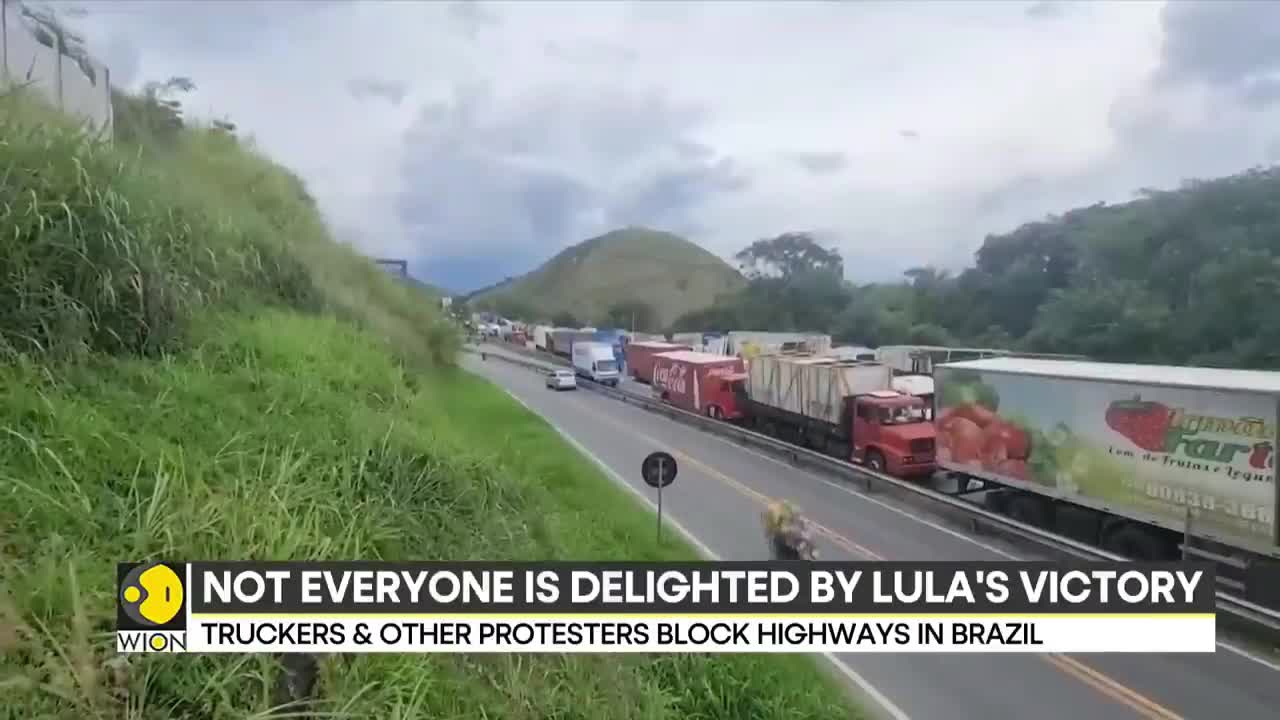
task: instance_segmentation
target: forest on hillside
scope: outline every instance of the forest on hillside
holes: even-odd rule
[[[752,244],[737,255],[750,282],[743,291],[719,299],[712,307],[682,316],[671,330],[803,330],[829,332],[838,342],[864,345],[919,344],[1001,348],[1086,355],[1097,360],[1265,369],[1280,367],[1280,170],[1268,167],[1210,181],[1193,181],[1170,191],[1143,190],[1133,202],[1080,208],[985,239],[972,266],[955,275],[926,266],[908,271],[902,282],[855,285],[845,282],[839,252],[821,247],[806,233],[791,233]]]

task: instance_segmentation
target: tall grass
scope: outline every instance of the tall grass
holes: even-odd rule
[[[0,294],[0,353],[69,358],[94,353],[155,355],[181,347],[193,315],[209,305],[280,305],[304,311],[330,311],[395,340],[410,361],[438,364],[452,362],[457,337],[421,294],[390,279],[367,259],[332,241],[301,181],[233,137],[213,129],[188,128],[163,145],[108,145],[86,138],[71,121],[19,92],[0,97]]]
[[[242,718],[268,715],[276,663],[266,656],[116,656],[113,651],[114,563],[126,559],[692,559],[688,547],[655,544],[649,517],[538,419],[480,380],[451,366],[456,337],[419,295],[329,239],[300,181],[229,137],[200,130],[185,131],[163,146],[95,146],[38,105],[7,98],[0,107],[0,494],[0,718]],[[328,716],[371,718],[653,720],[850,718],[844,696],[803,657],[514,655],[348,656],[321,661],[320,710]]]

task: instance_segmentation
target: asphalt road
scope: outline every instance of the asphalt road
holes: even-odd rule
[[[548,421],[623,482],[650,498],[655,493],[638,479],[641,460],[655,449],[670,452],[680,463],[679,480],[664,492],[664,512],[718,557],[729,560],[760,560],[769,557],[759,521],[762,508],[770,498],[785,498],[797,504],[816,525],[822,558],[834,560],[1003,560],[1034,557],[1023,550],[984,538],[971,537],[933,522],[919,510],[860,493],[856,487],[803,470],[671,420],[587,390],[553,393],[535,372],[507,363],[466,356],[465,366],[499,384]],[[1222,645],[1214,655],[1083,655],[855,654],[838,656],[851,680],[879,702],[895,720],[946,718],[1030,718],[1036,720],[1118,720],[1124,718],[1270,720],[1280,717],[1280,665]]]

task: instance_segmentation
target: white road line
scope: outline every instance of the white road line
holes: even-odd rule
[[[733,448],[747,452],[769,462],[823,483],[839,491],[888,510],[912,521],[921,524],[1010,560],[1024,560],[1025,558],[958,531],[909,512],[879,499],[858,491],[839,482],[785,462],[777,458],[705,431],[703,435]],[[1264,657],[1250,650],[1224,640],[1217,640],[1215,645],[1238,656],[1263,666],[1280,674],[1280,664]],[[649,412],[641,408],[634,408],[642,412]]]
[[[510,397],[521,405],[547,422],[562,438],[596,465],[617,484],[623,487],[645,503],[653,512],[657,512],[656,503],[639,489],[627,481],[610,466],[585,447],[566,431],[534,409],[512,391],[502,388]],[[912,720],[906,713],[843,660],[831,652],[825,652],[820,655],[883,710],[883,714],[892,720]],[[667,512],[668,525],[676,530],[705,559],[719,562],[722,558]]]

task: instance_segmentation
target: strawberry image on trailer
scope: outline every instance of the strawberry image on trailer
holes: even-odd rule
[[[1172,414],[1172,410],[1162,403],[1142,400],[1139,395],[1131,399],[1111,402],[1106,412],[1105,420],[1108,427],[1128,439],[1139,448],[1151,452],[1166,452],[1166,440]]]

